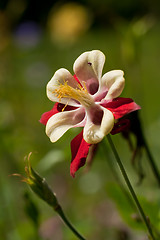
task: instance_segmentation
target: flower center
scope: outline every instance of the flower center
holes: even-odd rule
[[[57,87],[52,93],[61,100],[61,98],[68,98],[69,100],[72,99],[76,100],[81,103],[84,107],[88,108],[89,107],[93,104],[94,104],[94,100],[93,99],[89,94],[85,85],[85,83],[83,88],[79,83],[77,88],[72,88],[74,87],[69,86],[67,81],[64,81],[64,83],[59,83],[58,89]],[[67,102],[66,106],[68,104]]]

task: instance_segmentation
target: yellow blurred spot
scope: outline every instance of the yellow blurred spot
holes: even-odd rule
[[[91,24],[91,20],[92,18],[88,10],[83,6],[79,4],[75,3],[68,3],[58,7],[56,7],[52,10],[48,20],[48,25],[52,40],[56,40],[62,42],[74,42],[80,36],[86,32],[89,28]]]

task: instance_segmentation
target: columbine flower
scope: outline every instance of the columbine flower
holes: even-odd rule
[[[66,131],[73,127],[84,127],[82,132],[71,141],[72,160],[70,171],[72,176],[74,176],[76,171],[82,166],[84,165],[91,145],[99,143],[106,135],[112,131],[116,120],[133,111],[140,109],[140,108],[131,98],[118,98],[124,87],[125,81],[123,75],[125,74],[120,70],[115,70],[108,72],[102,76],[102,71],[105,60],[104,54],[98,50],[95,50],[87,52],[80,55],[75,62],[73,68],[75,74],[74,76],[67,70],[63,68],[57,70],[52,78],[47,85],[47,95],[50,100],[56,103],[51,111],[44,113],[39,121],[46,125],[46,133],[52,142],[56,142]]]

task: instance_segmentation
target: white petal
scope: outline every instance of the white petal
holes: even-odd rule
[[[125,80],[123,76],[124,74],[124,72],[120,70],[115,70],[108,72],[105,74],[103,76],[100,83],[100,89],[108,88],[108,92],[105,98],[107,100],[115,98],[119,96],[123,90],[125,84]]]
[[[114,117],[111,111],[107,110],[109,109],[102,108],[104,113],[103,116],[101,123],[101,125],[96,125],[91,122],[89,118],[87,118],[87,120],[86,124],[84,128],[83,135],[84,139],[87,143],[94,144],[99,143],[104,137],[105,136],[111,131],[114,125]]]
[[[50,81],[48,82],[47,87],[47,95],[50,100],[54,102],[60,102],[64,104],[68,104],[72,106],[78,105],[77,104],[74,100],[66,98],[63,98],[59,99],[56,95],[55,97],[55,93],[53,93],[54,90],[58,88],[60,84],[64,84],[64,82],[67,82],[68,85],[73,87],[74,88],[78,87],[78,83],[77,82],[71,74],[67,69],[62,68],[58,70],[57,70]]]
[[[68,130],[73,127],[78,126],[78,124],[82,122],[85,116],[84,108],[78,109],[70,111],[62,112],[57,113],[50,118],[49,119],[46,125],[46,133],[49,138],[50,138],[51,142],[55,142]]]
[[[92,50],[94,51],[85,52],[79,56],[76,60],[74,64],[73,69],[76,75],[82,84],[85,82],[87,88],[90,94],[95,94],[98,89],[99,85],[99,79],[101,78],[103,66],[104,66],[105,58],[104,54],[101,51],[97,50]]]

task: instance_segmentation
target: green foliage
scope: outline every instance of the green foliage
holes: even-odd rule
[[[135,206],[133,200],[132,202],[131,196],[123,192],[119,185],[115,183],[111,182],[112,183],[108,183],[106,187],[107,195],[109,197],[113,200],[120,214],[126,223],[132,228],[138,230],[144,230],[145,228],[144,224],[140,216],[138,211]],[[160,219],[159,215],[160,211],[159,205],[155,200],[150,201],[146,198],[143,196],[138,196],[141,206],[143,206],[144,211],[149,220],[155,228],[155,229],[160,230],[159,228],[160,224]]]
[[[129,226],[135,229],[142,230],[144,230],[144,226],[138,213],[137,212],[133,202],[129,194],[127,195],[125,194],[119,186],[118,184],[114,183],[108,183],[106,187],[107,192],[107,196],[111,198],[114,201],[119,212],[122,217]]]

